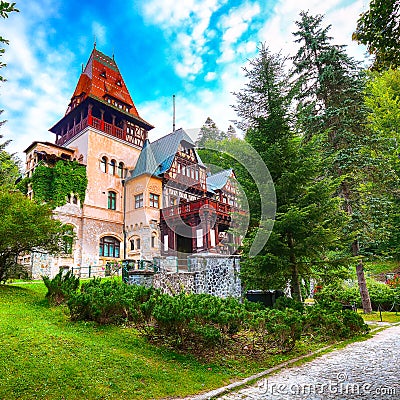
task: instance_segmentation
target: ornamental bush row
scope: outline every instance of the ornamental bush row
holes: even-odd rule
[[[96,278],[84,283],[78,288],[72,276],[67,275],[63,279],[55,278],[53,285],[49,279],[46,286],[56,293],[60,285],[65,288],[67,303],[71,320],[95,321],[100,324],[123,324],[133,326],[150,339],[177,348],[195,350],[227,346],[233,343],[249,351],[286,352],[293,348],[297,340],[303,335],[317,337],[321,340],[329,340],[345,338],[368,331],[361,317],[352,311],[343,311],[341,305],[337,303],[308,307],[286,298],[278,299],[275,309],[269,309],[257,304],[246,301],[242,302],[232,298],[223,299],[207,294],[187,294],[183,292],[175,296],[164,294],[157,289],[125,284],[115,280],[104,280]]]

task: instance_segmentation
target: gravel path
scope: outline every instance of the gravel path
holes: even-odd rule
[[[400,326],[394,326],[376,334],[373,338],[366,341],[350,344],[345,348],[324,355],[299,367],[294,367],[283,370],[276,374],[263,379],[252,386],[234,393],[227,394],[217,398],[223,400],[236,400],[251,399],[255,400],[270,399],[278,400],[295,399],[319,400],[334,399],[338,400],[357,399],[371,400],[376,399],[400,399]]]

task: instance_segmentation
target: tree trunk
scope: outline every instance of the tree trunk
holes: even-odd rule
[[[366,283],[364,272],[363,263],[362,259],[360,259],[357,264],[356,269],[358,281],[359,289],[361,297],[363,310],[366,315],[372,312],[372,308],[369,294],[368,289]],[[359,252],[359,245],[358,240],[355,240],[352,245],[353,253],[354,256],[357,256]]]
[[[292,270],[291,285],[291,292],[292,298],[298,301],[302,302],[302,298],[300,282],[297,265],[296,264],[292,264],[291,266]]]
[[[365,278],[362,259],[359,259],[356,268],[359,289],[362,303],[363,311],[367,314],[372,312],[371,302]],[[350,199],[350,191],[347,184],[343,182],[342,187],[342,192],[345,202],[345,210],[351,217],[353,213]],[[355,239],[352,244],[352,253],[355,258],[359,255],[359,243],[358,239]]]
[[[301,302],[302,300],[300,281],[295,253],[294,252],[294,243],[291,234],[288,234],[288,245],[290,252],[291,279],[291,292],[292,298],[296,300]]]

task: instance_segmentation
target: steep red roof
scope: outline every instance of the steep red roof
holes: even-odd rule
[[[107,98],[111,98],[123,103],[123,105],[128,107],[128,113],[136,117],[140,117],[131,97],[116,63],[113,58],[110,58],[94,48],[90,56],[86,66],[80,77],[77,85],[66,113],[67,114],[78,104],[88,97],[95,97],[107,101]]]

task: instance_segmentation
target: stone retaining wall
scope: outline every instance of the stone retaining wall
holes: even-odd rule
[[[196,293],[195,280],[195,273],[191,272],[165,273],[156,273],[153,277],[153,286],[156,288],[160,288],[163,292],[168,294],[173,295],[177,294],[183,291],[187,293]]]
[[[158,259],[160,273],[148,273],[144,274],[143,271],[132,271],[129,276],[129,284],[139,284],[147,286],[153,285],[155,288],[159,288],[165,293],[173,295],[184,291],[187,293],[206,293],[223,298],[230,297],[240,298],[242,294],[241,282],[239,277],[240,269],[240,261],[238,256],[225,256],[211,254],[207,255],[194,255],[189,257],[190,271],[167,272],[173,263],[170,259],[165,260],[166,266],[163,265],[163,259]]]

